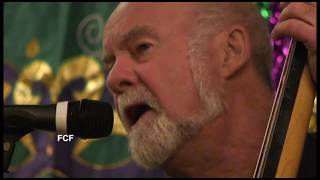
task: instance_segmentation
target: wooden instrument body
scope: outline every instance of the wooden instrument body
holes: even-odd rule
[[[269,119],[268,126],[266,130],[264,141],[262,145],[259,157],[253,177],[296,177],[298,172],[303,149],[308,127],[308,125],[312,112],[315,95],[315,88],[307,64],[307,51],[302,43],[292,40],[290,44],[290,49],[283,70]]]

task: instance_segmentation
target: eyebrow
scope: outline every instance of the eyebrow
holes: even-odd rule
[[[119,36],[120,38],[120,44],[124,44],[131,41],[132,40],[137,38],[141,36],[149,36],[157,40],[159,40],[159,37],[155,31],[156,30],[148,26],[143,25],[145,26],[136,26],[126,33],[124,34]]]

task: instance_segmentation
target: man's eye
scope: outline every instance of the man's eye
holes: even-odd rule
[[[136,50],[137,53],[143,53],[151,47],[153,45],[150,43],[142,43],[138,45],[135,50]]]

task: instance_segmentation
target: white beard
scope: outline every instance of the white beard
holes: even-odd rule
[[[224,104],[218,91],[209,90],[206,83],[210,83],[205,70],[204,63],[194,58],[188,60],[190,60],[194,81],[204,108],[198,112],[184,117],[169,117],[163,110],[156,99],[145,86],[141,86],[128,90],[125,94],[118,97],[118,101],[120,117],[124,117],[123,106],[131,102],[135,102],[143,100],[156,111],[156,118],[143,122],[136,123],[134,127],[128,132],[129,148],[133,159],[140,165],[146,168],[151,168],[158,167],[166,161],[179,148],[209,122],[213,121],[216,117],[222,113],[224,109]],[[124,127],[128,130],[128,123],[122,119]]]

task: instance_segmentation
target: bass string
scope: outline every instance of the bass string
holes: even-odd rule
[[[289,47],[289,51],[283,66],[283,69],[281,74],[279,83],[274,100],[270,114],[263,142],[261,146],[261,148],[256,166],[253,177],[262,177],[266,163],[267,158],[273,137],[275,129],[277,118],[279,114],[281,102],[282,102],[283,96],[287,82],[289,73],[291,68],[291,65],[294,54],[296,43],[295,39],[291,39]]]

